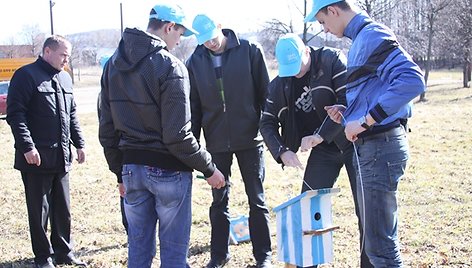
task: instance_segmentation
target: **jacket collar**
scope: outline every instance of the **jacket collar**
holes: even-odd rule
[[[367,25],[373,22],[371,18],[364,12],[360,12],[352,18],[345,29],[344,34],[344,36],[348,37],[349,39],[354,40],[357,36],[360,31]]]
[[[40,65],[42,69],[45,70],[48,75],[53,76],[62,71],[56,69],[42,58],[43,57],[39,56],[36,62]]]
[[[227,38],[226,41],[226,47],[225,51],[231,49],[240,45],[240,41],[239,39],[233,30],[229,29],[222,29],[223,35]],[[204,54],[208,54],[208,49],[202,44],[203,45],[198,45],[195,50],[195,54],[201,55]]]

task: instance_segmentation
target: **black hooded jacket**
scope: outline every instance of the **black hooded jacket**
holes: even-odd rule
[[[136,164],[153,166],[176,171],[189,171],[196,169],[204,173],[205,177],[210,177],[215,169],[209,153],[200,147],[191,131],[190,101],[189,103],[190,89],[187,69],[181,61],[167,51],[165,42],[158,37],[137,29],[131,29],[127,28],[124,32],[118,48],[105,66],[101,81],[99,132],[100,143],[104,148],[110,170],[116,173],[120,172],[122,164]]]

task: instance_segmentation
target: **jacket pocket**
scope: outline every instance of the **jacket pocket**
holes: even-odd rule
[[[59,167],[60,150],[60,146],[54,145],[53,145],[49,147],[37,147],[37,149],[40,155],[41,159],[41,163],[40,168],[48,169],[55,168]]]
[[[35,117],[48,117],[55,116],[57,112],[56,109],[56,90],[52,86],[51,81],[44,81],[37,87],[38,95],[35,112]]]
[[[66,86],[62,86],[64,94],[65,104],[65,110],[66,110],[68,114],[70,114],[72,106],[74,105],[73,92],[73,88],[71,87]]]

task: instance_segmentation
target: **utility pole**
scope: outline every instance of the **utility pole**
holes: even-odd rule
[[[120,2],[120,14],[121,28],[121,33],[123,33],[123,17],[122,6],[122,2]]]
[[[54,35],[53,18],[53,14],[52,9],[55,4],[56,3],[51,0],[49,1],[50,7],[50,23],[51,31],[51,35]]]

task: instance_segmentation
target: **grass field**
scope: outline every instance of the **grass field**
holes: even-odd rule
[[[406,267],[472,267],[472,168],[472,95],[472,89],[462,88],[460,72],[432,72],[426,102],[416,103],[413,117],[410,122],[411,132],[409,136],[411,155],[406,176],[400,181],[399,198],[399,231],[402,254]],[[97,122],[95,113],[79,115],[87,142],[87,162],[82,165],[76,165],[71,173],[71,183],[73,231],[76,253],[92,267],[125,267],[127,257],[126,238],[120,219],[118,192],[115,179],[108,170],[97,137]],[[0,267],[32,267],[32,258],[23,188],[19,172],[13,169],[13,138],[6,121],[0,120],[0,175],[2,186],[0,190]],[[344,171],[336,184],[342,191],[333,198],[333,219],[341,228],[334,232],[334,262],[321,267],[358,267],[358,236],[351,195]],[[193,190],[193,221],[189,261],[191,267],[203,267],[209,259],[209,233],[208,208],[211,202],[211,192],[208,185],[202,180],[195,180]],[[299,193],[302,183],[298,172],[292,169],[282,170],[266,152],[266,191],[267,203],[271,209]],[[237,166],[234,164],[232,181],[231,210],[232,215],[247,214],[246,200]],[[227,267],[251,267],[255,264],[250,243],[244,243],[236,246],[231,246],[232,258]],[[272,240],[276,260],[275,215],[271,213]],[[159,267],[158,254],[152,267]],[[88,83],[82,78],[75,87]],[[282,263],[274,261],[276,267],[283,267]],[[308,154],[299,154],[304,161]]]

